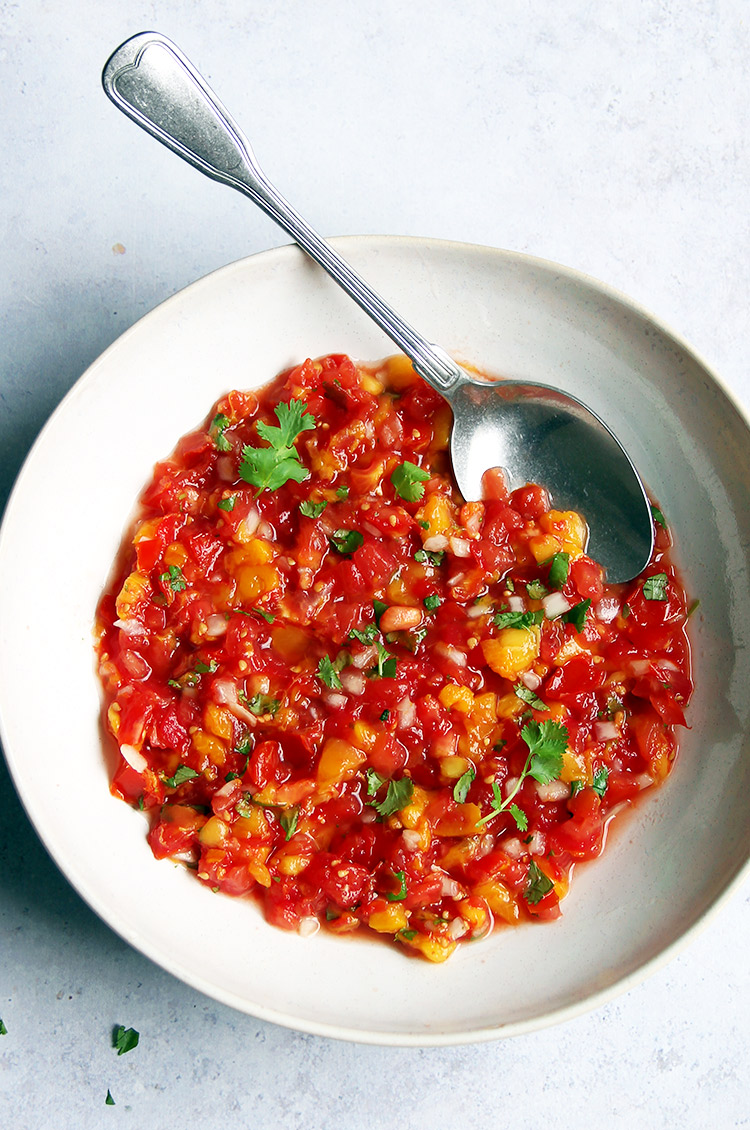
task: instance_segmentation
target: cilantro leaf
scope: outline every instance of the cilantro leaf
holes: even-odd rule
[[[219,413],[213,419],[209,427],[209,434],[215,446],[219,451],[224,452],[231,450],[231,445],[224,434],[225,430],[230,424],[230,420],[226,415]]]
[[[252,606],[251,611],[263,618],[266,622],[270,624],[274,623],[274,615],[265,611],[261,608],[256,606]]]
[[[121,1025],[114,1027],[112,1039],[112,1046],[117,1049],[118,1057],[134,1049],[139,1044],[139,1032],[131,1028],[126,1029]]]
[[[643,595],[646,600],[653,601],[665,601],[667,598],[667,589],[668,579],[666,573],[658,573],[651,576],[646,579],[643,584]]]
[[[242,478],[260,491],[264,489],[274,490],[290,480],[301,482],[309,477],[309,471],[302,465],[298,451],[292,446],[293,442],[302,431],[315,428],[316,420],[309,412],[304,402],[293,399],[287,404],[281,402],[274,408],[279,423],[278,427],[261,422],[257,424],[257,431],[260,437],[268,441],[269,447],[255,447],[247,444],[243,448],[239,473]]]
[[[541,580],[536,579],[526,584],[527,593],[531,599],[541,599],[546,595],[548,590]]]
[[[279,816],[279,822],[282,829],[285,833],[285,841],[289,841],[297,828],[299,816],[299,806],[296,805],[290,808],[284,809]]]
[[[423,605],[429,611],[435,611],[441,604],[441,598],[436,594],[431,594],[424,598]]]
[[[344,529],[339,529],[333,532],[329,540],[336,551],[343,555],[351,555],[362,546],[364,540],[363,536],[359,531]]]
[[[320,516],[327,506],[327,502],[323,501],[315,503],[308,499],[303,501],[299,505],[300,512],[303,516],[315,519]]]
[[[222,499],[217,504],[218,508],[226,512],[230,512],[233,510],[237,500],[238,495],[232,495]]]
[[[549,583],[552,588],[559,589],[564,585],[568,578],[570,558],[570,553],[559,552],[554,554],[550,560]]]
[[[608,787],[609,770],[605,765],[594,771],[592,787],[595,793],[602,799]]]
[[[424,482],[430,479],[429,473],[409,461],[405,461],[404,463],[395,468],[390,477],[391,482],[397,494],[406,501],[413,502],[418,501],[424,496]]]
[[[6,1035],[8,1034],[7,1029],[1,1018],[0,1020],[0,1035]]]
[[[405,874],[403,870],[397,870],[393,872],[395,878],[398,879],[400,885],[399,889],[396,893],[390,892],[386,892],[386,899],[391,902],[404,900],[407,894],[407,890],[405,878]]]
[[[529,903],[536,904],[547,894],[553,889],[554,885],[552,881],[541,870],[533,860],[530,863],[527,875],[527,885],[524,891],[524,896]]]
[[[382,601],[375,599],[373,602],[373,608],[375,620],[379,629],[379,626],[381,617],[388,607],[388,604]]]
[[[200,775],[197,771],[187,766],[180,764],[172,777],[164,777],[164,783],[171,788],[175,788],[188,781]]]
[[[521,737],[530,749],[528,768],[524,767],[526,773],[542,784],[547,784],[559,777],[563,767],[563,754],[567,748],[568,732],[565,726],[555,721],[547,720],[540,723],[532,721],[522,728]]]
[[[534,709],[546,711],[549,709],[543,701],[531,690],[523,684],[519,683],[514,688],[514,694],[522,701],[529,705]]]
[[[575,796],[579,792],[585,787],[585,782],[579,779],[575,779],[570,783],[571,787],[571,797]]]
[[[326,686],[332,689],[344,689],[339,677],[338,670],[333,661],[326,655],[321,658],[319,662],[317,672],[320,679]]]
[[[417,563],[429,565],[433,567],[438,567],[442,564],[445,554],[445,550],[433,551],[429,551],[421,549],[414,553],[414,559]]]
[[[387,817],[399,811],[411,802],[413,791],[413,781],[406,776],[397,780],[393,779],[389,781],[386,797],[383,801],[374,804],[375,809],[381,817]]]
[[[453,793],[453,797],[456,802],[461,804],[465,803],[471,786],[475,778],[476,774],[474,767],[470,767],[463,773],[454,786]]]
[[[397,931],[396,937],[402,937],[404,940],[409,941],[413,940],[417,934],[417,930],[412,928],[405,928]]]
[[[341,486],[337,488],[336,493],[337,496],[340,500],[344,500],[348,499],[349,493],[349,486]]]
[[[277,712],[281,701],[265,694],[258,693],[246,702],[247,707],[254,715],[261,716],[269,714],[273,715]]]
[[[651,510],[654,522],[666,530],[667,528],[667,524],[661,509],[651,503]]]
[[[177,592],[182,591],[186,589],[186,584],[180,567],[175,565],[170,565],[167,571],[161,574],[159,578],[165,586],[171,588],[172,591]]]
[[[495,614],[493,618],[494,625],[499,628],[504,628],[508,627],[530,629],[533,625],[541,623],[544,618],[544,611],[540,609],[536,611],[523,612],[501,611]]]
[[[105,1100],[105,1105],[113,1106],[116,1105],[115,1101],[111,1095],[110,1091],[108,1088],[107,1093]]]
[[[379,715],[379,720],[384,722],[389,720],[390,716],[390,712],[388,709],[384,709],[380,716]]]
[[[519,831],[528,831],[528,819],[526,814],[517,804],[513,803],[509,805],[508,810],[513,817]]]
[[[377,676],[384,678],[391,678],[395,677],[397,666],[397,662],[396,657],[391,655],[380,641],[376,639],[375,644],[378,653]]]
[[[380,788],[385,782],[386,778],[384,777],[375,770],[371,768],[367,768],[365,775],[367,783],[367,796],[374,796]]]
[[[372,644],[378,634],[378,627],[373,623],[368,625],[363,630],[354,629],[350,632],[350,636],[367,646]]]
[[[576,631],[580,633],[583,629],[585,622],[586,616],[591,604],[591,599],[587,598],[581,601],[568,610],[561,618],[565,622],[573,624]]]

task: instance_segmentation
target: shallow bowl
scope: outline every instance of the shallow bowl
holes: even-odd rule
[[[444,966],[411,960],[387,945],[324,934],[307,939],[270,928],[253,902],[214,895],[181,867],[152,858],[142,816],[111,796],[99,724],[100,702],[92,642],[93,615],[139,491],[153,468],[229,388],[258,386],[297,361],[334,351],[372,362],[394,351],[392,345],[297,248],[285,247],[232,264],[185,289],[142,319],[93,364],[53,414],[28,457],[9,502],[0,537],[0,735],[21,800],[49,852],[79,893],[110,926],[150,958],[205,994],[259,1017],[313,1033],[374,1043],[420,1045],[470,1042],[518,1033],[568,1018],[621,992],[674,953],[734,889],[749,866],[750,832],[748,728],[750,672],[750,435],[747,422],[714,375],[688,345],[635,303],[601,283],[561,266],[506,251],[427,240],[371,237],[335,241],[341,252],[425,335],[486,373],[549,382],[579,397],[610,424],[628,450],[668,519],[689,593],[702,601],[691,625],[697,689],[678,761],[669,780],[615,825],[603,858],[578,870],[561,920],[504,930],[462,949]]]

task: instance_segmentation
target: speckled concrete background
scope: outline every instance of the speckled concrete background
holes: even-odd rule
[[[150,307],[210,269],[286,240],[259,211],[188,169],[116,113],[100,91],[99,72],[111,49],[133,32],[154,27],[180,42],[245,127],[267,171],[324,234],[388,233],[436,236],[527,251],[583,269],[634,296],[688,338],[750,407],[747,361],[749,269],[749,20],[744,0],[614,0],[425,2],[318,0],[216,0],[211,4],[27,0],[0,4],[0,96],[3,109],[0,169],[0,505],[31,442],[52,408],[97,354]],[[746,959],[750,898],[747,884],[683,955],[643,985],[595,1013],[543,1033],[476,1047],[421,1051],[359,1047],[290,1032],[234,1013],[182,985],[128,947],[91,913],[49,861],[0,767],[0,1013],[8,1032],[0,1038],[0,1117],[13,1129],[131,1127],[368,1128],[511,1126],[728,1127],[750,1125],[750,968]],[[111,1028],[120,1022],[141,1031],[140,1047],[120,1059],[110,1047]]]

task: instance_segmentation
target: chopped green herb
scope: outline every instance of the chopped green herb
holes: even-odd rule
[[[607,789],[609,773],[609,770],[605,765],[594,771],[592,787],[595,793],[602,799]]]
[[[398,870],[393,872],[395,878],[399,880],[399,889],[396,893],[390,892],[386,892],[386,899],[391,902],[396,901],[402,901],[406,898],[407,890],[404,871]]]
[[[384,678],[391,678],[395,677],[397,666],[397,658],[391,655],[380,641],[376,639],[375,644],[378,653],[377,676]]]
[[[418,932],[414,929],[405,928],[398,931],[396,937],[402,937],[404,940],[409,941],[413,940],[417,933]]]
[[[231,450],[231,445],[224,434],[225,431],[230,424],[229,418],[225,415],[220,413],[215,416],[212,421],[209,428],[209,434],[214,443],[215,447],[220,451],[225,452]]]
[[[180,567],[175,565],[170,565],[167,571],[160,575],[160,579],[165,586],[169,586],[171,590],[176,592],[186,590],[186,584]]]
[[[299,816],[299,806],[296,805],[290,808],[285,809],[280,813],[279,820],[280,825],[285,834],[285,841],[289,841],[297,828]]]
[[[554,554],[550,560],[549,582],[551,587],[555,589],[560,589],[568,579],[570,559],[570,553],[559,552]]]
[[[315,519],[319,517],[325,509],[327,505],[326,501],[315,503],[308,499],[303,501],[299,505],[300,512],[303,516]]]
[[[420,520],[419,522],[419,526],[423,529],[425,530],[429,530],[430,526],[429,522],[424,520]]]
[[[390,712],[388,709],[384,709],[380,716],[380,721],[388,721],[390,716]]]
[[[187,781],[200,775],[197,771],[187,766],[180,764],[172,777],[165,777],[164,782],[168,787],[173,788],[178,787]]]
[[[583,629],[585,622],[586,616],[591,604],[591,599],[587,598],[575,605],[562,615],[562,620],[573,625],[576,631],[580,633]]]
[[[570,793],[571,797],[575,796],[579,792],[585,787],[584,781],[577,779],[570,782],[571,791]]]
[[[424,482],[430,479],[429,473],[409,461],[405,461],[404,463],[395,468],[390,477],[391,482],[397,494],[406,501],[413,502],[419,501],[424,496]]]
[[[247,818],[251,816],[253,809],[253,794],[246,790],[236,802],[235,807],[236,814],[243,818]]]
[[[436,593],[426,596],[423,602],[425,608],[429,611],[435,611],[441,604],[441,599]]]
[[[229,513],[233,510],[237,500],[238,495],[232,495],[222,499],[217,504],[218,508]]]
[[[528,819],[526,814],[516,803],[512,803],[508,806],[508,810],[513,817],[519,831],[528,831]]]
[[[262,422],[257,424],[257,431],[260,437],[268,442],[268,447],[243,446],[239,475],[259,491],[264,489],[275,490],[289,480],[301,482],[309,477],[309,471],[302,464],[297,450],[292,444],[301,432],[315,428],[316,421],[302,401],[291,399],[288,404],[280,403],[274,409],[280,426],[273,426]]]
[[[414,560],[418,563],[438,567],[442,564],[445,554],[445,550],[435,551],[429,551],[421,549],[414,553]]]
[[[631,610],[629,604],[624,603],[622,607],[621,613],[623,618],[626,619],[630,616]]]
[[[349,487],[341,485],[343,486],[338,487],[336,491],[336,495],[340,500],[344,500],[348,499],[349,493]]]
[[[666,573],[659,573],[651,576],[644,581],[643,586],[643,595],[646,600],[653,601],[665,601],[667,598],[667,591],[668,579]]]
[[[608,718],[611,719],[624,710],[624,705],[618,696],[614,694],[610,694],[607,700],[606,713]]]
[[[696,598],[696,599],[692,601],[688,608],[687,613],[688,617],[692,616],[697,609],[700,605],[700,599]]]
[[[240,774],[235,772],[231,771],[225,775],[225,782],[229,783],[233,780],[240,778]]]
[[[453,797],[456,802],[461,804],[465,803],[472,783],[475,779],[476,773],[474,768],[471,767],[463,773],[454,786],[453,793]]]
[[[107,1093],[105,1100],[105,1105],[113,1106],[116,1105],[114,1100],[108,1088]]]
[[[477,821],[477,826],[482,826],[501,812],[509,809],[524,780],[530,775],[539,783],[546,784],[559,777],[563,766],[563,754],[567,748],[568,732],[565,725],[549,720],[538,723],[532,720],[525,725],[521,731],[521,736],[529,749],[526,761],[513,789],[504,801],[499,786],[493,781],[493,798],[490,804],[490,812]]]
[[[388,607],[388,604],[382,601],[375,599],[373,602],[373,607],[376,624],[379,627],[381,617]]]
[[[362,546],[364,540],[363,536],[359,531],[343,529],[339,529],[334,531],[329,540],[335,550],[343,555],[351,555]]]
[[[118,1057],[134,1049],[139,1044],[139,1033],[132,1028],[125,1029],[123,1025],[115,1026],[112,1039],[112,1046],[117,1049]]]
[[[0,1035],[6,1035],[8,1034],[7,1029],[1,1018],[0,1020]]]
[[[536,579],[526,585],[527,592],[530,598],[535,599],[541,599],[546,595],[548,590],[540,580]]]
[[[218,662],[213,659],[207,664],[199,660],[195,665],[195,673],[200,674],[215,673],[218,669]]]
[[[397,780],[393,779],[389,781],[386,797],[383,801],[374,804],[375,810],[383,817],[390,816],[403,808],[410,803],[413,793],[413,781],[406,776]]]
[[[534,625],[541,623],[544,618],[544,611],[540,609],[535,611],[521,612],[505,611],[501,611],[495,614],[493,618],[493,624],[499,628],[508,628],[506,627],[529,629]]]
[[[373,769],[369,767],[365,773],[367,784],[367,796],[374,796],[380,788],[385,782],[386,778]]]
[[[529,903],[536,904],[553,889],[554,884],[541,870],[533,860],[530,863],[527,875],[527,885],[524,892],[524,896]]]
[[[329,905],[326,909],[325,916],[327,922],[337,921],[340,915],[335,908]]]
[[[368,625],[362,630],[355,629],[351,631],[350,636],[365,645],[370,646],[375,640],[378,634],[378,626],[373,623]]]
[[[505,579],[505,591],[510,594],[515,593],[515,585],[513,580],[510,576]]]
[[[343,689],[341,681],[338,673],[343,665],[339,666],[335,663],[326,655],[319,660],[318,669],[318,676],[325,685],[332,689]]]
[[[549,709],[543,701],[530,689],[519,682],[514,688],[514,694],[522,701],[537,710],[547,711]]]
[[[655,505],[651,504],[651,510],[655,523],[667,530],[667,523],[661,510]]]
[[[274,615],[265,611],[259,607],[253,605],[251,611],[262,617],[266,622],[270,624],[274,623]]]
[[[249,710],[254,714],[258,716],[271,715],[275,715],[280,706],[280,700],[273,698],[266,694],[257,693],[251,699],[247,700],[246,704]]]

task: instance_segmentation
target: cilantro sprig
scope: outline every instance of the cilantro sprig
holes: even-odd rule
[[[533,721],[528,722],[521,731],[521,736],[529,750],[522,770],[510,794],[504,800],[498,784],[493,781],[493,797],[490,812],[477,821],[477,826],[482,826],[499,814],[509,809],[521,831],[527,829],[519,824],[516,808],[525,817],[521,810],[513,802],[525,779],[530,776],[541,784],[547,784],[559,777],[563,767],[563,754],[567,748],[568,732],[565,726],[552,720],[546,720],[540,723]]]
[[[429,473],[409,461],[405,461],[396,467],[389,478],[397,494],[406,501],[413,502],[421,500],[424,494],[424,484],[430,477]]]
[[[553,889],[554,884],[546,874],[541,870],[536,862],[531,860],[527,874],[527,883],[524,893],[527,903],[536,904],[547,894]]]
[[[383,818],[394,814],[408,805],[413,797],[413,781],[407,777],[398,779],[393,779],[389,781],[385,798],[379,802],[371,802],[377,813]],[[368,793],[375,779],[368,777]]]
[[[291,479],[300,483],[309,477],[309,472],[302,463],[298,452],[293,445],[294,441],[303,431],[316,428],[316,420],[309,412],[305,403],[292,398],[287,404],[279,402],[274,411],[280,425],[275,426],[260,422],[257,426],[258,435],[269,443],[267,447],[244,446],[239,471],[241,478],[260,492],[264,489],[275,490]]]
[[[134,1049],[139,1044],[139,1032],[132,1028],[125,1029],[124,1025],[119,1025],[114,1028],[112,1038],[112,1045],[117,1051],[118,1057]]]

